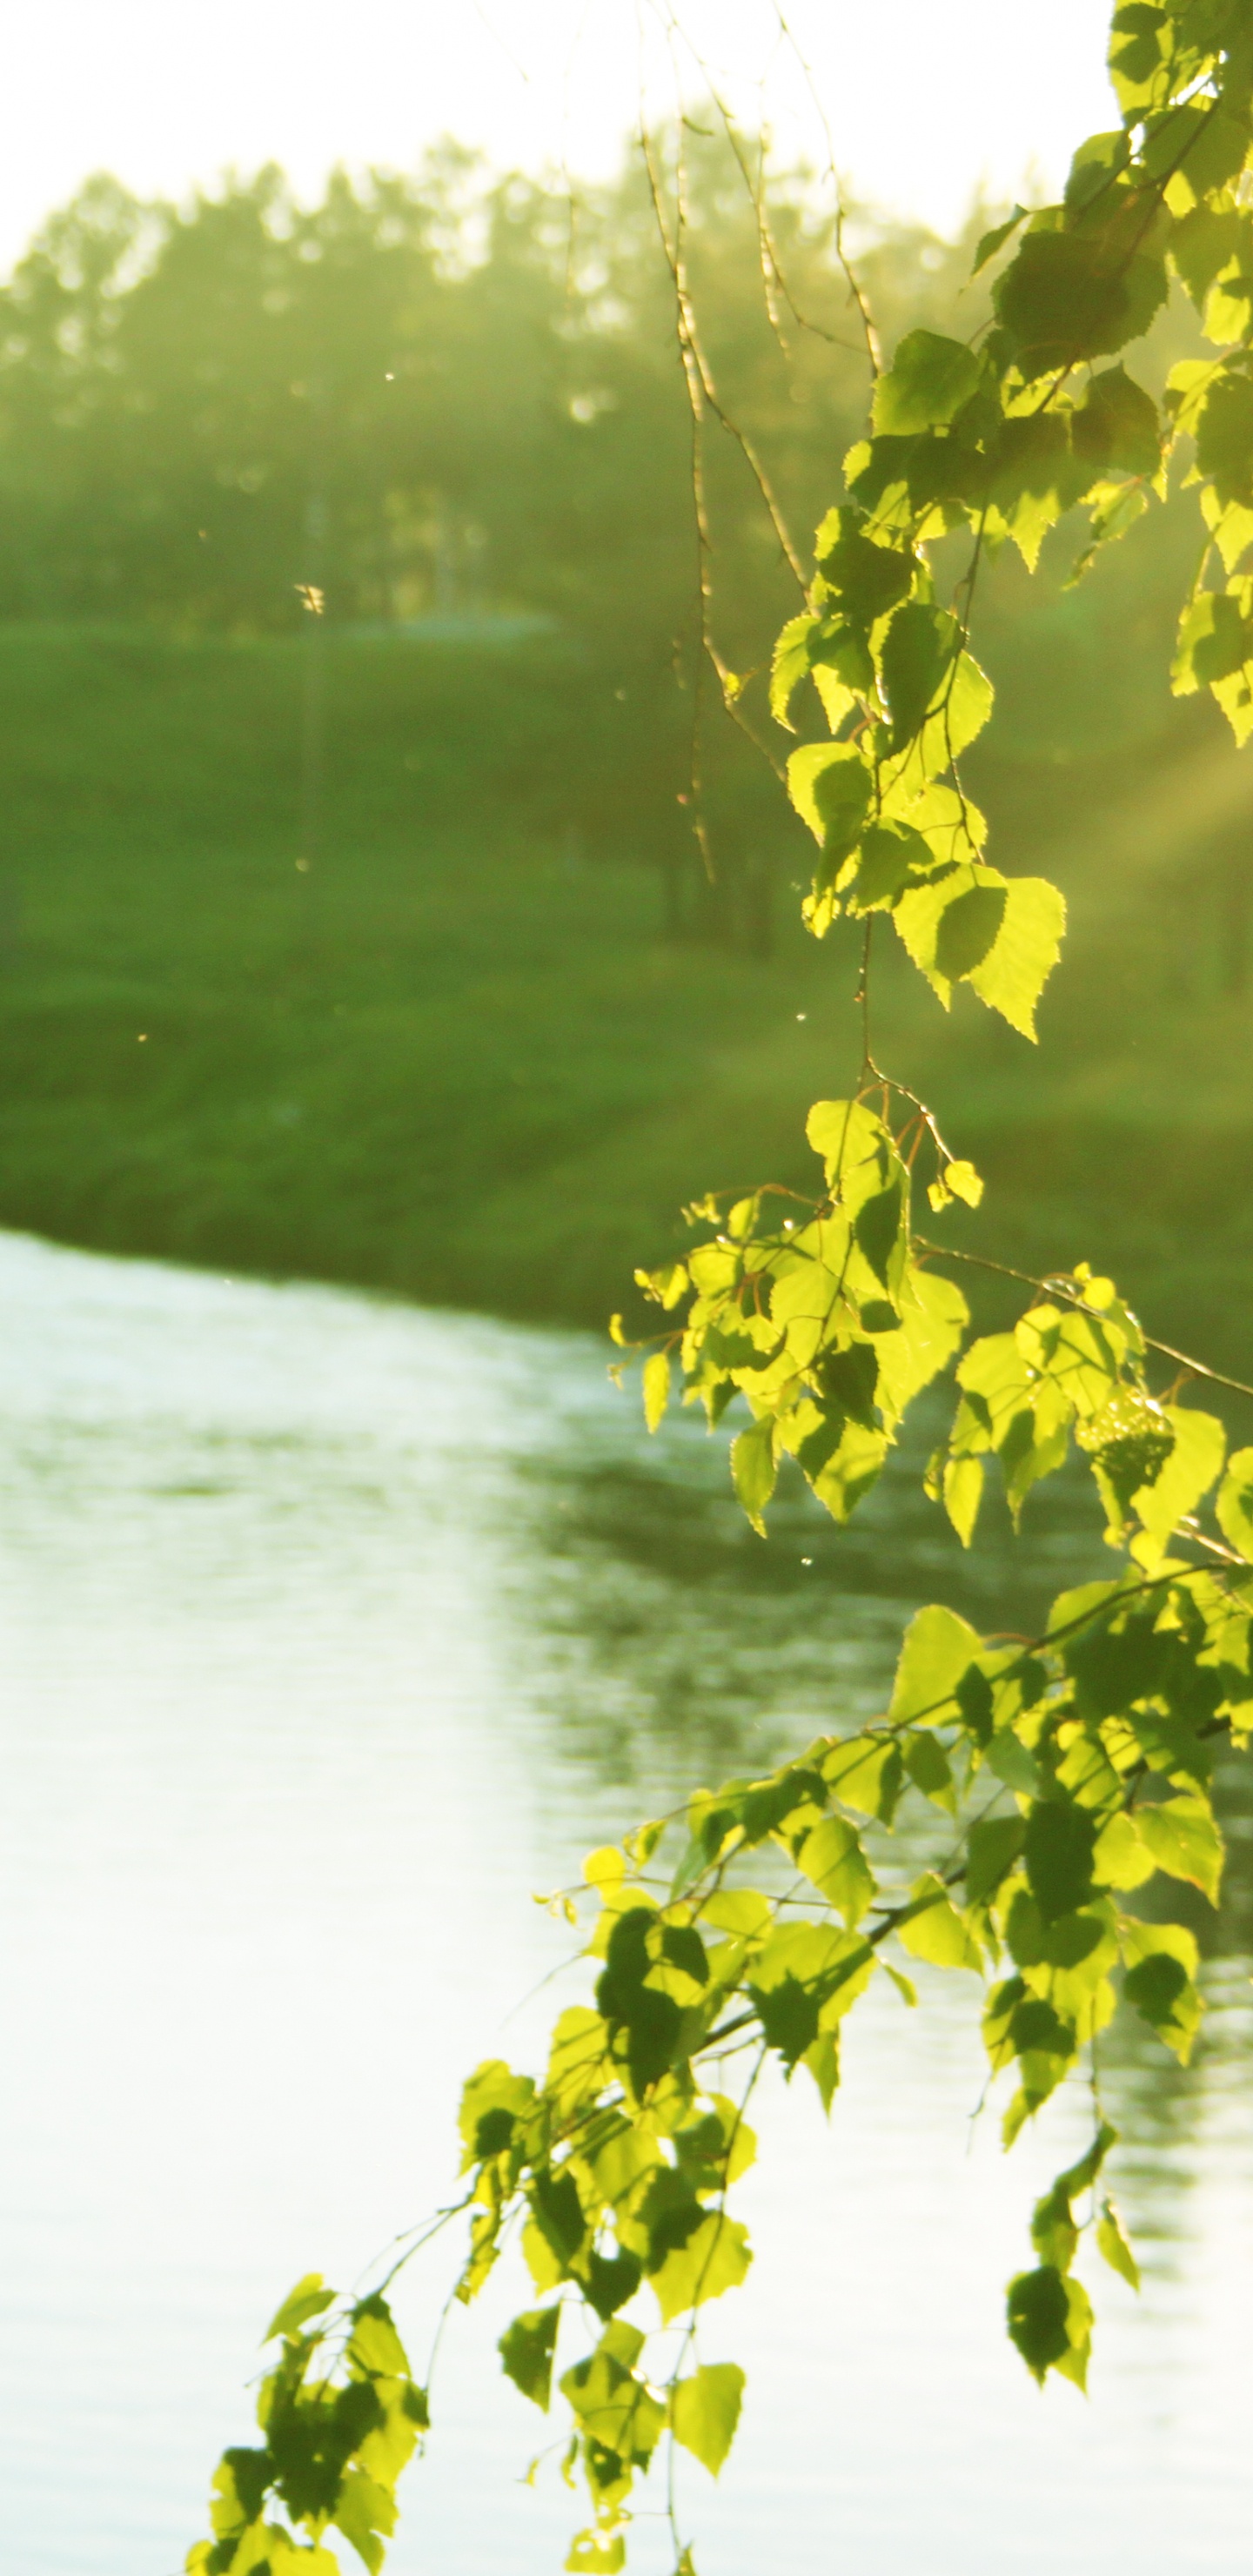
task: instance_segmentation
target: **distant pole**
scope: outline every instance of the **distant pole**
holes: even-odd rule
[[[303,653],[298,871],[311,881],[323,853],[325,786],[325,591],[328,513],[325,495],[325,387],[316,377],[308,384],[308,484],[305,510],[303,578],[297,586],[306,616]],[[312,883],[304,909],[307,924],[312,921]]]
[[[321,493],[311,493],[306,507],[305,552],[308,577],[298,588],[306,614],[303,659],[300,822],[300,845],[296,864],[301,873],[310,874],[322,855],[325,748],[325,591],[316,575],[322,571],[325,546],[325,503]]]

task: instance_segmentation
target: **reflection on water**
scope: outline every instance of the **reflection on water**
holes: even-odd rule
[[[205,2478],[223,2439],[243,2437],[256,2330],[287,2281],[314,2264],[341,2280],[445,2188],[457,2082],[480,2055],[534,2056],[563,1981],[515,2009],[567,1948],[529,1893],[572,1877],[581,1849],[685,1788],[879,1706],[904,1618],[920,1598],[948,1598],[985,1626],[1031,1629],[1049,1592],[1103,1562],[1080,1488],[1040,1495],[1029,1561],[1002,1534],[967,1560],[902,1472],[845,1535],[792,1494],[763,1546],[729,1501],[723,1451],[687,1419],[648,1445],[593,1344],[300,1288],[276,1289],[82,1257],[0,1238],[0,1589],[7,1653],[0,2044],[10,2080],[0,2150],[4,2562],[28,2576],[166,2576],[203,2523]],[[1002,2282],[1023,2260],[1028,2202],[1087,2127],[1080,2098],[1006,2162],[997,2153],[966,1996],[942,1981],[925,2016],[872,1996],[853,2025],[831,2128],[809,2092],[768,2091],[759,2118],[768,2152],[741,2195],[760,2252],[746,2292],[708,2314],[707,2357],[743,2356],[751,2389],[742,2441],[717,2490],[694,2467],[686,2494],[704,2576],[757,2576],[768,2563],[922,2576],[1235,2570],[1247,2564],[1248,2257],[1253,2247],[1249,1779],[1223,1784],[1234,1858],[1227,1910],[1206,1929],[1212,2011],[1198,2065],[1187,2077],[1146,2036],[1109,2036],[1101,2078],[1110,2110],[1135,2132],[1114,2184],[1149,2257],[1144,2298],[1102,2282],[1093,2400],[1032,2388],[999,2333]],[[410,2476],[395,2576],[559,2566],[573,2504],[550,2471],[532,2493],[516,2481],[544,2427],[494,2370],[509,2285],[456,2327],[441,2365],[432,2456]],[[419,2362],[445,2285],[439,2262],[407,2291],[404,2322]],[[669,2576],[661,2526],[640,2527],[643,2576]]]

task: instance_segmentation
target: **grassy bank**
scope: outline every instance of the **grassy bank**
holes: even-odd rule
[[[88,1246],[350,1281],[506,1313],[596,1322],[621,1298],[632,1263],[673,1243],[679,1202],[705,1186],[809,1177],[797,1134],[808,1100],[844,1086],[856,1065],[851,953],[798,932],[788,882],[805,858],[783,819],[766,854],[778,880],[774,951],[675,934],[673,900],[621,714],[554,643],[501,652],[327,639],[325,803],[313,867],[300,869],[301,644],[192,643],[26,628],[0,633],[0,1221]],[[1119,1267],[1161,1328],[1249,1365],[1253,1136],[1244,919],[1245,769],[1209,725],[1185,712],[1146,748],[1018,759],[981,780],[1009,865],[1041,865],[1066,886],[1074,918],[1068,957],[1043,1010],[1040,1054],[970,1004],[949,1018],[887,957],[876,998],[885,1049],[942,1101],[947,1132],[988,1171],[991,1209],[963,1230],[1029,1262],[1087,1255]]]

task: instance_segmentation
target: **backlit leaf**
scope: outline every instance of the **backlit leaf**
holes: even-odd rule
[[[813,1829],[797,1854],[799,1866],[844,1919],[850,1929],[856,1928],[873,1900],[876,1880],[865,1858],[856,1828],[843,1817],[829,1816]]]
[[[1067,1801],[1035,1800],[1026,1817],[1024,1854],[1030,1890],[1046,1924],[1077,1911],[1091,1892],[1096,1826],[1089,1812]]]
[[[588,2529],[575,2536],[563,2566],[569,2576],[616,2576],[625,2564],[625,2541],[621,2533],[606,2535],[594,2529]]]
[[[1215,1509],[1220,1528],[1232,1547],[1253,1562],[1253,1448],[1245,1448],[1232,1454],[1216,1500]]]
[[[746,2375],[736,2364],[703,2365],[693,2376],[678,2382],[671,2396],[671,2420],[675,2437],[716,2477],[732,2445],[741,2407]]]
[[[1202,2013],[1202,2002],[1195,1983],[1198,1955],[1194,1936],[1184,1926],[1124,1921],[1120,1928],[1120,1940],[1127,1966],[1124,1987],[1126,1998],[1184,2065],[1188,2062]]]
[[[1159,470],[1162,440],[1157,407],[1151,396],[1132,380],[1120,365],[1101,372],[1092,379],[1071,420],[1071,438],[1075,454],[1093,474],[1104,475],[1116,470],[1135,476],[1152,476]]]
[[[982,1969],[982,1953],[939,1878],[928,1872],[915,1882],[911,1892],[911,1903],[919,1909],[897,1926],[897,1936],[911,1955],[936,1966],[974,1970],[977,1974]]]
[[[723,2294],[743,2281],[752,2259],[745,2227],[718,2211],[706,2214],[685,2241],[668,2252],[656,2270],[650,2271],[650,2284],[657,2298],[662,2324],[668,2324],[674,2317]]]
[[[333,2304],[336,2294],[326,2286],[321,2275],[314,2273],[305,2276],[298,2282],[276,2312],[262,2339],[264,2343],[280,2336],[293,2336],[314,2317]]]
[[[1183,1795],[1157,1805],[1146,1805],[1137,1810],[1137,1823],[1144,1846],[1161,1871],[1196,1885],[1212,1904],[1217,1902],[1224,1859],[1224,1844],[1207,1799]]]
[[[1111,2199],[1105,2198],[1096,2231],[1097,2247],[1106,2263],[1136,2290],[1140,2289],[1140,2270],[1133,2251],[1125,2233],[1119,2212]]]
[[[932,426],[946,426],[974,392],[980,378],[977,355],[964,344],[921,328],[908,333],[898,346],[891,370],[877,379],[872,414],[875,431],[907,436]]]
[[[560,2304],[555,2304],[516,2317],[500,2339],[498,2347],[505,2371],[522,2393],[546,2412],[550,2402],[552,2369],[560,2317]]]
[[[842,743],[806,744],[790,755],[787,768],[789,793],[798,812],[833,863],[845,857],[854,848],[869,808],[872,790],[872,776],[856,746]]]
[[[653,1352],[643,1364],[643,1398],[646,1424],[650,1432],[656,1432],[668,1404],[671,1368],[668,1352]]]
[[[918,1612],[909,1625],[897,1670],[889,1712],[892,1722],[931,1720],[936,1723],[957,1713],[952,1699],[955,1686],[979,1652],[981,1642],[976,1632],[955,1612],[935,1604]]]
[[[773,1494],[777,1476],[773,1418],[766,1416],[736,1436],[731,1449],[731,1469],[736,1494],[753,1526],[762,1536],[765,1532],[764,1512]]]
[[[1004,245],[1027,215],[1027,210],[1016,203],[1009,217],[983,234],[977,244],[971,274],[972,278],[980,272]]]

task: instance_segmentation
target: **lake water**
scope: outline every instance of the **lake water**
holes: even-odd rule
[[[204,2526],[206,2482],[223,2442],[247,2437],[258,2331],[290,2281],[311,2267],[342,2283],[447,2191],[459,2079],[487,2054],[534,2064],[554,2005],[580,1991],[580,1971],[533,1995],[570,1945],[530,1896],[575,1877],[581,1852],[679,1793],[877,1707],[908,1609],[943,1596],[989,1623],[1018,1625],[1102,1552],[1068,1491],[1041,1508],[1029,1582],[1005,1540],[968,1565],[904,1480],[845,1536],[793,1497],[762,1547],[728,1499],[724,1451],[687,1420],[648,1444],[594,1340],[85,1256],[0,1237],[0,1590],[5,1639],[0,2158],[0,2563],[15,2576],[170,2576]],[[748,2288],[708,2311],[707,2358],[741,2357],[750,2377],[742,2437],[717,2488],[693,2464],[681,2493],[702,2576],[755,2576],[780,2565],[846,2576],[1247,2573],[1253,2485],[1253,2114],[1247,1782],[1229,1785],[1233,1898],[1210,1945],[1207,2039],[1189,2078],[1148,2041],[1111,2052],[1109,2100],[1138,2126],[1114,2185],[1147,2259],[1143,2297],[1103,2277],[1090,2401],[1062,2383],[1037,2393],[1001,2333],[1002,2283],[1024,2261],[1030,2198],[1087,2128],[1079,2100],[1004,2160],[990,2119],[972,2122],[984,2079],[964,1980],[940,1981],[917,2015],[874,1995],[854,2018],[830,2127],[808,2085],[765,2090],[760,2167],[738,2194],[758,2251]],[[548,2576],[580,2516],[550,2464],[531,2491],[519,2477],[551,2430],[499,2376],[492,2347],[517,2279],[453,2322],[440,2364],[430,2456],[408,2474],[393,2576]],[[400,2320],[420,2363],[449,2277],[438,2249],[403,2290]],[[662,2524],[642,2522],[640,2576],[669,2576]]]

